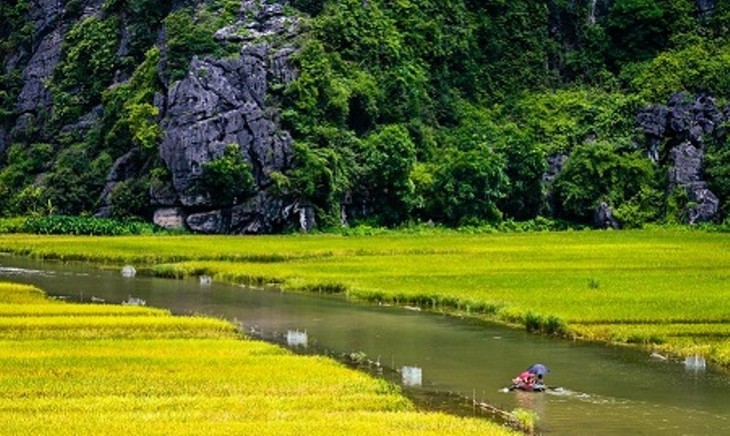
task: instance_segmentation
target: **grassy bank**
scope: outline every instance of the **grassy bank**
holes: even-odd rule
[[[421,413],[391,385],[346,368],[326,358],[297,356],[278,347],[241,338],[232,324],[219,320],[195,317],[172,317],[168,312],[149,308],[68,304],[47,300],[42,292],[33,287],[0,283],[0,433],[17,435],[62,434],[269,434],[273,435],[300,434],[509,434],[507,430],[482,420],[460,418],[434,413]]]
[[[436,233],[425,235],[394,234],[360,237],[329,236],[208,237],[202,236],[97,238],[8,235],[0,237],[0,250],[41,257],[145,265],[158,275],[173,276],[209,274],[218,280],[257,285],[275,282],[286,289],[345,293],[352,298],[423,306],[430,309],[456,311],[526,326],[531,330],[582,337],[588,339],[645,345],[655,350],[680,354],[699,353],[724,366],[730,366],[730,307],[726,303],[730,294],[730,240],[727,234],[698,231],[664,230],[473,235]]]

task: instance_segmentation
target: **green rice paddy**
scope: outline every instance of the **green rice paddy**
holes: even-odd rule
[[[509,434],[508,430],[482,420],[419,412],[394,386],[343,366],[327,358],[297,356],[279,347],[242,338],[232,324],[221,320],[196,317],[173,317],[165,310],[105,305],[78,305],[47,300],[40,290],[28,286],[0,283],[0,434],[26,435],[127,434],[161,435],[256,434],[260,435],[375,434],[393,435],[412,434],[440,435],[445,434]]]
[[[601,231],[474,235],[442,232],[367,236],[303,235],[247,237],[203,236],[97,238],[9,235],[0,237],[0,250],[39,257],[72,260],[88,260],[115,265],[133,263],[158,275],[176,277],[209,273],[216,280],[256,285],[275,284],[285,289],[345,294],[352,299],[413,305],[521,325],[531,330],[602,341],[638,344],[654,350],[682,355],[700,353],[716,363],[730,367],[730,235],[681,229],[659,229],[636,231]]]

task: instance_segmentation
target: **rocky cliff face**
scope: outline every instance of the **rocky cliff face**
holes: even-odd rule
[[[242,2],[238,23],[217,32],[216,38],[244,42],[239,57],[228,59],[193,59],[187,77],[173,85],[168,91],[162,124],[164,135],[159,154],[171,172],[172,180],[171,189],[153,192],[153,201],[158,207],[156,222],[162,225],[183,222],[192,230],[208,233],[250,233],[271,232],[282,226],[296,207],[291,201],[277,198],[268,192],[272,172],[282,172],[292,166],[292,138],[276,124],[277,113],[266,105],[267,92],[272,85],[283,86],[290,82],[296,74],[287,61],[294,49],[289,43],[298,33],[298,21],[284,15],[283,5],[254,1]],[[200,187],[203,165],[221,156],[229,144],[236,145],[252,169],[257,193],[248,199],[238,199],[232,207],[219,208]]]
[[[63,23],[63,3],[55,0],[40,0],[31,4],[29,16],[34,28],[33,38],[34,42],[33,52],[22,74],[23,86],[17,102],[16,109],[21,116],[34,115],[39,108],[50,106],[50,96],[44,82],[49,80],[61,57],[61,43],[68,26]]]
[[[28,18],[33,28],[32,36],[31,53],[26,53],[22,50],[7,62],[6,67],[8,71],[22,65],[22,87],[17,99],[15,110],[18,116],[14,125],[9,133],[11,137],[27,135],[30,126],[34,125],[37,117],[42,114],[48,112],[51,105],[51,96],[47,86],[61,58],[61,49],[63,38],[74,22],[65,17],[68,2],[64,0],[37,0],[29,2]],[[84,4],[79,20],[97,14],[103,4],[103,0],[87,0]]]
[[[714,98],[706,95],[691,96],[685,92],[673,95],[667,105],[654,105],[641,112],[637,117],[638,127],[648,140],[648,155],[655,162],[668,164],[668,190],[685,189],[691,204],[687,216],[689,223],[693,223],[712,220],[719,211],[719,199],[708,189],[703,173],[705,141],[710,140],[718,142],[724,140],[726,135],[725,125],[730,119],[730,106],[723,109],[718,108]]]
[[[181,80],[170,84],[165,94],[156,95],[154,103],[160,113],[158,120],[162,133],[159,156],[171,175],[170,183],[153,185],[150,195],[156,223],[166,227],[184,227],[205,233],[256,233],[277,231],[290,222],[309,228],[314,224],[309,220],[301,221],[299,214],[311,217],[311,213],[290,199],[280,198],[270,192],[272,173],[283,172],[291,167],[293,156],[291,136],[279,127],[277,112],[268,102],[272,86],[282,88],[297,76],[289,61],[300,27],[298,19],[284,12],[285,1],[243,0],[234,23],[217,31],[214,38],[221,43],[232,43],[241,47],[238,55],[220,59],[206,57],[192,59],[187,76]],[[22,67],[22,85],[17,98],[15,122],[0,131],[0,153],[11,140],[33,135],[33,140],[45,139],[30,130],[42,124],[52,105],[48,84],[62,58],[62,41],[73,25],[86,18],[103,16],[104,0],[85,0],[74,2],[51,0],[30,1],[28,16],[34,28],[30,52],[20,52],[6,62],[6,71]],[[254,188],[250,198],[238,198],[231,204],[219,205],[199,186],[204,164],[222,156],[228,144],[235,144],[254,175]],[[112,192],[118,184],[142,175],[149,170],[150,159],[135,150],[123,154],[114,162],[101,195],[98,215],[109,215]],[[60,131],[81,136],[99,123],[103,115],[98,107],[71,124]],[[130,42],[128,28],[122,25],[117,57],[125,57]],[[118,73],[115,82],[125,80]]]
[[[279,198],[270,193],[272,173],[285,171],[291,167],[293,155],[291,137],[278,126],[278,113],[266,102],[272,86],[283,87],[297,76],[289,61],[299,29],[298,19],[284,14],[284,2],[242,0],[235,24],[217,31],[214,38],[241,46],[239,54],[226,59],[196,58],[191,61],[187,77],[170,85],[166,93],[155,98],[163,134],[160,149],[160,157],[171,174],[170,184],[155,184],[150,194],[155,211],[155,222],[166,227],[183,227],[207,233],[255,233],[276,231],[291,221],[300,222],[295,213],[308,214],[291,200]],[[15,110],[18,115],[11,127],[0,132],[0,148],[5,149],[9,139],[31,135],[51,106],[51,97],[47,85],[60,61],[64,36],[75,22],[101,14],[103,0],[89,0],[76,4],[81,10],[74,19],[67,19],[69,5],[62,1],[39,0],[31,2],[29,17],[34,27],[31,53],[20,53],[9,61],[6,70],[22,65],[22,88],[19,93]],[[225,206],[218,205],[199,186],[204,164],[221,156],[229,144],[235,143],[254,175],[255,193],[249,198],[241,198]],[[117,184],[138,176],[150,168],[147,161],[136,150],[118,157],[109,173],[100,200],[99,216],[108,215],[111,193]],[[98,108],[82,117],[78,123],[63,128],[61,132],[87,131],[100,121]],[[124,56],[128,44],[122,31],[118,56]],[[305,220],[305,228],[314,223]]]
[[[98,187],[93,196],[99,195],[99,202],[87,201],[85,212],[97,207],[100,216],[109,216],[114,190],[126,182],[147,176],[152,168],[162,166],[170,176],[153,180],[149,196],[155,223],[168,227],[182,227],[204,233],[251,233],[274,232],[293,225],[307,230],[313,226],[313,210],[274,189],[277,176],[291,170],[294,164],[293,139],[280,125],[275,94],[298,77],[291,61],[304,26],[288,7],[288,0],[238,0],[233,19],[214,33],[220,45],[240,47],[234,55],[193,57],[183,79],[170,83],[164,64],[158,64],[157,81],[162,82],[154,99],[154,124],[160,128],[159,154],[144,150],[126,136],[124,145],[109,145],[102,140],[85,143],[84,153],[109,154],[104,171],[94,174]],[[12,142],[25,144],[48,143],[54,147],[56,160],[65,148],[80,145],[84,137],[109,135],[109,119],[118,116],[109,107],[122,112],[125,108],[105,105],[100,96],[65,124],[46,129],[52,116],[54,97],[48,87],[65,55],[62,44],[75,26],[87,18],[114,18],[118,30],[114,73],[105,78],[102,88],[111,91],[127,82],[136,65],[121,65],[132,58],[135,32],[140,31],[130,22],[128,5],[153,0],[30,0],[25,16],[32,29],[30,42],[4,54],[4,72],[17,71],[20,84],[13,93],[13,115],[0,117],[0,155],[4,155]],[[722,125],[730,119],[730,109],[718,109],[712,97],[677,95],[665,105],[655,105],[640,113],[638,123],[649,144],[647,151],[652,160],[668,167],[668,189],[686,189],[692,205],[689,222],[707,221],[717,214],[717,197],[707,188],[702,171],[706,138],[718,140],[725,135]],[[202,186],[206,165],[222,157],[232,143],[253,174],[253,187],[231,201],[221,202]],[[564,2],[548,1],[550,34],[568,46],[576,37],[576,20],[596,24],[608,16],[614,0],[569,0],[567,10]],[[165,15],[195,5],[201,10],[203,1],[160,0],[159,17],[150,20],[149,39],[144,42],[145,49],[154,44],[166,50]],[[568,156],[551,155],[544,183],[549,184],[560,171]],[[606,204],[596,211],[597,226],[617,226]],[[698,14],[711,14],[717,7],[717,0],[696,0]],[[36,180],[43,180],[51,164],[34,172]],[[221,2],[230,14],[232,2]],[[352,207],[343,199],[343,211]],[[365,216],[373,211],[363,206]],[[79,90],[65,88],[71,95]]]

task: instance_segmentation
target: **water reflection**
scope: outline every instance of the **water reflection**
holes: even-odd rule
[[[696,372],[705,371],[706,367],[706,361],[704,357],[697,355],[693,355],[695,356],[690,356],[686,357],[684,362],[686,370]]]
[[[307,348],[308,344],[308,336],[307,332],[294,331],[290,330],[286,334],[286,342],[289,347],[298,347]]]
[[[409,387],[422,386],[422,368],[409,366],[404,366],[401,371],[402,375],[402,384]]]
[[[126,265],[122,268],[121,273],[122,277],[128,278],[132,278],[136,276],[136,269],[134,266],[130,265]]]
[[[546,412],[545,406],[546,400],[546,396],[539,392],[529,392],[517,390],[512,393],[515,395],[517,404],[519,408],[530,410],[538,414],[538,416],[544,416]]]

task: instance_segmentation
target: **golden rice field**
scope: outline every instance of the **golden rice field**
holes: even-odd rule
[[[202,236],[89,238],[16,235],[0,235],[0,250],[39,257],[72,260],[88,260],[115,265],[134,263],[162,276],[209,274],[217,280],[258,285],[274,283],[286,289],[346,293],[350,298],[415,305],[437,310],[455,311],[521,325],[533,330],[563,334],[595,340],[630,343],[679,354],[701,353],[716,363],[730,367],[730,238],[728,234],[676,229],[609,232],[602,231],[472,235],[440,232],[429,234],[392,234],[372,236],[301,235],[248,237]]]
[[[327,358],[297,356],[279,347],[241,338],[232,324],[221,320],[195,317],[174,317],[164,310],[106,305],[78,305],[47,300],[40,289],[0,282],[0,435],[76,435],[81,434],[200,435],[255,434],[259,435],[376,434],[394,435],[413,434],[511,434],[508,430],[483,420],[420,412],[394,386],[345,367]]]

